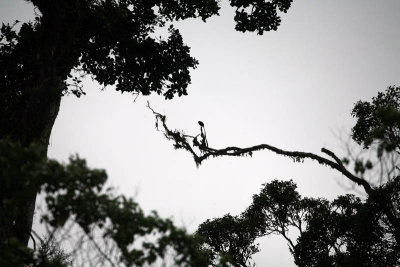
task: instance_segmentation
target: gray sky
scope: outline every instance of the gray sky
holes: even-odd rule
[[[205,122],[209,144],[216,148],[231,145],[245,146],[266,143],[286,149],[319,153],[321,147],[329,148],[340,155],[339,141],[332,132],[342,128],[348,133],[354,122],[349,113],[357,100],[368,100],[389,85],[400,85],[400,1],[344,0],[329,1],[313,0],[295,0],[288,13],[282,16],[282,24],[276,32],[268,32],[261,36],[250,33],[239,33],[234,30],[233,11],[223,0],[221,14],[204,23],[199,20],[190,20],[178,24],[185,41],[192,48],[190,53],[200,61],[199,67],[192,72],[192,83],[189,88],[189,96],[178,98],[168,102],[157,96],[146,97],[140,96],[134,104],[134,95],[116,93],[111,87],[101,92],[98,85],[88,80],[84,83],[87,95],[78,99],[73,96],[65,97],[51,137],[49,156],[64,161],[74,152],[86,158],[90,166],[107,169],[110,183],[118,188],[120,192],[130,196],[136,195],[136,199],[146,211],[156,210],[164,217],[173,217],[177,224],[186,225],[191,232],[204,220],[229,213],[236,215],[243,211],[251,202],[252,195],[259,192],[261,185],[274,179],[293,179],[298,185],[300,193],[305,196],[324,197],[331,200],[339,194],[348,193],[337,183],[343,180],[339,174],[310,161],[300,164],[268,152],[255,153],[252,158],[226,158],[210,159],[197,169],[189,153],[174,150],[169,142],[154,127],[154,118],[144,104],[149,100],[154,109],[168,116],[169,125],[195,134],[199,132],[198,120]],[[285,241],[275,236],[260,239],[261,251],[254,257],[258,266],[294,266]],[[34,13],[24,1],[0,0],[0,21],[24,20]]]

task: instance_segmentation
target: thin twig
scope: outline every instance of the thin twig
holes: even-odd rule
[[[32,234],[32,232],[30,232],[30,236],[32,240],[33,244],[33,248],[35,252],[36,250],[36,242]]]

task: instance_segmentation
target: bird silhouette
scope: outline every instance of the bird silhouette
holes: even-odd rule
[[[202,145],[208,146],[208,142],[206,137],[206,133],[205,129],[204,124],[202,121],[198,121],[199,126],[200,124],[201,129]]]

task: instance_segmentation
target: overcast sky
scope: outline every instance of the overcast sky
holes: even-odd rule
[[[197,169],[191,156],[184,151],[176,151],[155,127],[153,114],[144,106],[148,99],[154,109],[167,115],[170,126],[194,134],[199,132],[198,119],[205,123],[209,145],[218,148],[230,145],[246,146],[265,143],[285,149],[318,153],[323,146],[341,155],[340,142],[333,132],[341,129],[348,134],[354,122],[350,112],[356,101],[369,99],[390,85],[400,85],[400,1],[344,0],[327,1],[315,0],[295,0],[288,13],[282,15],[282,23],[277,32],[266,32],[262,37],[252,33],[242,33],[234,31],[233,10],[223,0],[220,15],[204,23],[199,20],[190,20],[178,24],[185,41],[191,48],[191,54],[199,60],[199,67],[192,71],[192,83],[188,89],[189,95],[169,101],[157,96],[145,97],[139,96],[135,103],[133,95],[117,93],[112,87],[100,92],[100,86],[88,80],[84,83],[87,94],[79,99],[73,96],[64,97],[51,137],[49,156],[64,161],[72,154],[77,153],[86,159],[91,167],[105,168],[109,175],[109,182],[126,195],[134,197],[146,211],[157,210],[163,217],[172,217],[178,225],[185,225],[192,232],[206,219],[222,216],[227,213],[237,215],[250,204],[252,195],[259,192],[261,185],[274,179],[294,179],[303,196],[332,198],[347,192],[339,183],[343,180],[339,174],[310,161],[300,164],[266,151],[255,153],[252,158],[226,158],[210,159]],[[262,250],[254,257],[258,266],[295,266],[285,241],[279,237],[267,237],[259,240]],[[15,19],[25,20],[33,14],[32,8],[21,0],[0,0],[0,17],[3,22]]]

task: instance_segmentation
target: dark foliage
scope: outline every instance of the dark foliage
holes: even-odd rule
[[[73,219],[78,226],[89,236],[94,229],[101,230],[103,239],[110,239],[120,251],[119,263],[128,266],[141,266],[152,263],[165,256],[169,247],[176,252],[175,263],[181,266],[205,266],[207,258],[197,249],[197,242],[195,238],[173,224],[172,220],[160,218],[155,211],[149,215],[145,215],[137,203],[130,199],[123,196],[115,196],[110,188],[105,188],[107,176],[104,170],[92,169],[88,168],[85,161],[77,157],[71,157],[69,163],[65,165],[53,160],[44,159],[38,146],[32,145],[27,148],[7,140],[0,140],[0,149],[1,191],[4,200],[0,203],[0,228],[8,227],[17,218],[20,205],[25,202],[26,192],[31,191],[44,193],[47,210],[41,217],[41,221],[54,231],[64,226],[69,219]],[[0,266],[19,266],[23,264],[30,264],[34,266],[60,266],[64,264],[65,258],[52,243],[44,243],[38,251],[34,251],[25,247],[14,238],[2,238],[3,242],[0,242]],[[159,236],[153,241],[144,241],[139,249],[131,245],[137,243],[143,236]],[[48,250],[53,251],[49,257]]]
[[[357,122],[352,131],[352,136],[355,141],[367,148],[369,147],[374,140],[379,140],[380,144],[379,148],[378,155],[382,155],[383,151],[387,151],[400,150],[400,87],[389,86],[385,92],[379,92],[377,96],[372,98],[372,102],[362,101],[358,101],[352,111],[352,115],[357,118]]]
[[[261,35],[265,32],[263,31],[277,30],[277,29],[281,22],[281,20],[278,14],[278,11],[286,13],[291,6],[292,0],[273,0],[269,1],[261,0],[231,0],[231,6],[236,7],[236,11],[235,18],[236,24],[235,29],[242,32],[250,31],[254,31]]]
[[[224,217],[206,221],[198,228],[198,234],[204,237],[203,249],[207,250],[215,260],[220,255],[230,255],[231,263],[236,266],[251,266],[250,261],[252,255],[259,251],[255,239],[275,233],[286,239],[297,266],[398,266],[400,262],[400,247],[394,236],[393,229],[379,205],[369,197],[365,202],[352,195],[340,196],[332,202],[322,199],[302,198],[296,190],[296,186],[292,181],[286,182],[276,180],[264,185],[259,194],[253,196],[253,202],[248,209],[239,216],[225,215]],[[396,191],[384,192],[393,199],[393,205],[399,206],[399,190],[400,177],[396,177],[393,181],[383,186],[380,190],[389,190],[396,187]],[[289,237],[289,232],[295,230],[299,235],[296,242]]]

